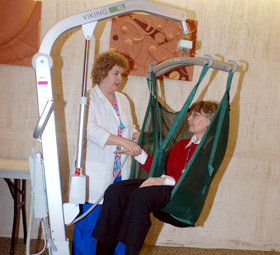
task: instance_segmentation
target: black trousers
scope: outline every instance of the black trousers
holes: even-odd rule
[[[174,186],[154,186],[139,188],[143,181],[144,180],[128,180],[124,181],[118,182],[109,186],[104,195],[104,202],[102,206],[100,215],[94,230],[92,236],[99,240],[108,244],[112,244],[117,240],[121,241],[126,244],[126,248],[132,249],[135,251],[130,254],[137,254],[140,252],[146,236],[151,225],[150,214],[163,208],[170,200],[172,190]]]

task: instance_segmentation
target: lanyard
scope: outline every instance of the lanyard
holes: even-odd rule
[[[115,109],[120,121],[120,126],[118,128],[118,136],[121,137],[122,137],[122,133],[124,128],[125,127],[121,121],[119,111],[116,95],[114,93],[113,104],[114,109]],[[114,167],[113,172],[113,176],[115,176],[119,169],[121,165],[121,155],[117,153],[115,155]],[[117,145],[116,151],[120,150],[121,149],[121,145]],[[119,176],[122,174],[120,173],[117,175]]]
[[[185,170],[188,164],[189,160],[190,153],[191,149],[191,147],[193,143],[191,143],[189,147],[188,152],[185,163],[183,171],[184,170]]]

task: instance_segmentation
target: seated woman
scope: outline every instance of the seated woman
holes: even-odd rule
[[[194,134],[191,139],[183,139],[176,143],[171,149],[167,157],[165,170],[165,174],[160,177],[151,177],[146,180],[129,180],[123,181],[113,184],[106,190],[100,216],[92,234],[97,240],[96,254],[99,255],[113,254],[114,248],[119,240],[126,244],[125,255],[134,255],[139,254],[151,224],[150,213],[158,211],[165,207],[170,200],[172,191],[182,174],[205,132],[218,106],[215,102],[201,101],[193,104],[190,108],[190,116],[188,117],[189,131]],[[149,172],[152,164],[152,157],[143,150],[141,154],[135,158],[145,170]],[[117,153],[131,154],[125,149],[123,149]]]

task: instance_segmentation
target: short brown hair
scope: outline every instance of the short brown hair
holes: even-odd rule
[[[105,78],[108,74],[109,71],[116,65],[124,68],[124,71],[127,71],[129,68],[129,63],[127,59],[121,54],[116,52],[110,51],[108,51],[100,54],[95,61],[91,74],[93,83],[98,84],[101,82],[102,78]]]
[[[214,114],[217,109],[218,105],[216,102],[208,101],[200,101],[192,104],[189,110],[191,113],[192,111],[200,113],[207,117],[207,118],[211,120]]]

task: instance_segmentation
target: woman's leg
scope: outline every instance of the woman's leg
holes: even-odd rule
[[[87,215],[86,217],[74,224],[73,241],[74,253],[72,254],[79,255],[93,255],[95,254],[96,244],[96,239],[91,236],[92,232],[94,228],[99,215],[101,206],[97,205],[92,212]],[[93,204],[88,203],[83,205],[83,213],[87,211]]]
[[[125,244],[123,244],[123,243],[119,241],[117,244],[117,245],[114,251],[114,255],[125,255]],[[122,176],[118,176],[115,180],[115,182],[119,182],[122,181]]]
[[[104,198],[104,202],[102,206],[101,213],[97,222],[94,230],[92,236],[101,241],[105,242],[109,245],[113,245],[119,232],[120,227],[122,222],[123,215],[126,209],[127,203],[129,199],[131,193],[140,186],[143,180],[127,180],[125,181],[118,182],[109,186],[105,193]]]
[[[173,187],[171,186],[152,186],[148,187],[140,188],[134,190],[129,199],[126,212],[122,220],[121,226],[117,240],[119,240],[126,244],[126,254],[138,254],[140,251],[144,242],[146,236],[151,225],[150,213],[162,209],[170,200],[171,194]]]

